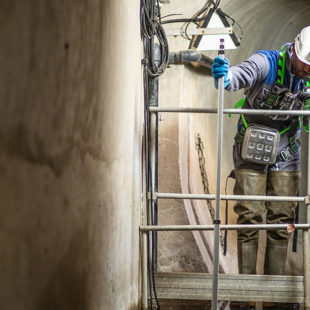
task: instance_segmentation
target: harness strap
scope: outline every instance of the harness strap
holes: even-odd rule
[[[285,46],[284,44],[281,48],[279,55],[278,65],[277,76],[277,80],[276,80],[279,84],[284,85],[285,68],[286,52],[287,51],[284,51]]]
[[[309,98],[305,100],[304,105],[304,110],[310,110],[310,100]],[[305,90],[308,91],[309,91],[310,87],[310,76],[309,76],[306,81],[305,86]],[[304,126],[305,130],[305,132],[309,133],[309,126],[308,124]]]
[[[289,131],[291,131],[291,135],[289,135],[289,145],[283,148],[278,156],[278,159],[286,162],[287,161],[292,158],[297,151],[298,151],[298,147],[296,143],[295,133],[299,127],[300,128],[302,125],[302,117],[299,116],[298,119],[293,119],[291,125],[288,127],[290,127]]]
[[[280,136],[289,131],[294,131],[289,138],[289,145],[282,150],[278,156],[281,156],[281,159],[285,161],[289,160],[298,150],[296,143],[295,136],[295,131],[302,126],[302,117],[299,116],[298,121],[298,127],[296,127],[296,122],[293,118],[291,125],[279,132]],[[286,43],[281,48],[279,53],[279,57],[277,71],[277,76],[276,81],[273,87],[280,87],[284,85],[285,71],[285,67],[286,57],[287,51],[285,51]],[[243,124],[238,131],[238,134],[235,139],[240,144],[243,142],[246,128],[248,128],[248,124],[243,114],[241,114],[241,117]],[[263,108],[271,108],[276,101],[278,95],[274,92],[271,92],[265,103],[261,104]],[[243,107],[247,98],[243,98],[234,105],[234,108],[243,108]],[[305,88],[310,88],[310,76],[306,79]],[[310,100],[305,103],[305,109],[310,111]],[[305,129],[309,133],[309,126],[307,125]],[[231,117],[231,115],[228,116]]]

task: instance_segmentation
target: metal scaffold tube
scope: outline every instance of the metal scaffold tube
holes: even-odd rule
[[[239,225],[233,224],[235,225],[221,225],[221,230],[246,230],[250,229],[271,230],[286,230],[290,225],[293,229],[297,229],[310,230],[310,224],[254,224],[250,224],[246,225],[246,224]],[[215,225],[165,225],[161,226],[141,226],[139,231],[210,231],[215,229]]]
[[[303,232],[303,240],[304,262],[304,294],[305,306],[305,310],[310,310],[310,253],[309,248],[310,232],[309,230]],[[310,190],[310,135],[308,132],[308,159],[307,180],[307,193],[309,196]],[[310,224],[310,206],[308,203],[307,206],[307,223]],[[310,124],[310,120],[308,117],[308,124]]]
[[[156,148],[157,142],[157,115],[151,114],[150,117],[150,150],[151,158],[150,156],[151,178],[151,190],[153,194],[157,189],[157,147]],[[150,213],[150,223],[157,224],[157,199],[154,197],[152,197],[151,206],[152,209]],[[152,243],[154,244],[152,256],[152,267],[156,271],[157,259],[157,236],[154,232],[151,237],[152,239]]]
[[[147,285],[148,281],[148,277],[147,272],[148,274],[148,269],[147,246],[147,232],[142,232],[142,295],[142,310],[147,310],[148,308],[148,287]]]
[[[220,199],[222,200],[249,201],[266,201],[289,202],[305,202],[308,198],[308,196],[303,197],[289,196],[266,196],[246,195],[221,195]],[[212,194],[190,194],[170,193],[155,193],[153,197],[154,199],[154,197],[162,199],[187,199],[208,200],[214,200],[216,199],[216,195]]]
[[[283,115],[300,116],[298,115],[306,116],[310,116],[310,111],[302,110],[267,110],[257,109],[253,110],[249,109],[223,109],[223,113],[226,114],[233,114],[256,115]],[[172,113],[205,113],[216,114],[218,113],[218,109],[214,108],[184,108],[156,107],[151,107],[150,106],[149,111],[153,113],[163,112]]]
[[[215,212],[214,227],[214,240],[213,263],[213,276],[212,287],[213,291],[212,298],[212,310],[218,310],[218,285],[219,263],[219,257],[220,235],[220,215],[221,193],[221,174],[222,152],[223,128],[223,120],[224,98],[224,77],[220,77],[218,81],[218,108],[217,131],[217,164],[216,177],[217,175],[216,184]],[[219,54],[221,58],[224,58],[224,39],[221,39],[220,46]]]

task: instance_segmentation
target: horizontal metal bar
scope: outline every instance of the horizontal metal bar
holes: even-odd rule
[[[307,197],[287,196],[265,196],[245,195],[221,195],[221,200],[247,201],[265,201],[288,202],[305,202],[305,201]],[[212,194],[192,194],[170,193],[156,193],[156,191],[153,195],[154,200],[155,199],[159,198],[164,199],[187,199],[208,200],[215,200],[216,195]]]
[[[210,231],[214,230],[214,225],[166,225],[162,226],[140,226],[140,231],[144,232],[147,231]],[[247,225],[243,224],[241,225],[220,225],[220,230],[246,230],[250,229],[269,230],[286,230],[290,224],[251,224]],[[294,224],[295,229],[310,229],[310,224]]]
[[[182,36],[187,34],[188,35],[215,35],[228,34],[232,34],[233,32],[232,27],[218,28],[188,28],[186,32],[184,28],[171,28],[165,27],[165,32],[167,36]]]
[[[253,109],[224,109],[223,112],[225,114],[233,114],[256,115],[290,115],[295,116],[297,115],[310,116],[310,111],[300,110],[273,110]],[[152,112],[156,113],[161,112],[167,112],[190,113],[207,113],[214,114],[218,113],[216,108],[180,108],[158,107],[149,107],[149,111]]]

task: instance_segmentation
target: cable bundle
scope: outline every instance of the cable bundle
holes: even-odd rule
[[[160,9],[158,0],[146,0],[142,0],[141,7],[141,30],[144,43],[144,48],[145,56],[144,63],[147,67],[148,75],[152,77],[157,77],[163,74],[166,69],[168,65],[169,55],[168,41],[164,30],[161,24]],[[153,55],[153,49],[156,40],[159,43],[161,52],[161,59],[159,64],[155,63]],[[157,5],[155,5],[155,1],[156,1]]]
[[[194,23],[198,28],[201,21],[210,20],[215,11],[218,15],[223,16],[231,20],[231,26],[234,26],[235,22],[237,24],[241,32],[241,37],[240,35],[239,41],[241,41],[243,37],[243,30],[240,24],[234,19],[230,16],[223,12],[219,7],[221,0],[217,0],[216,2],[212,0],[208,0],[201,10],[198,11],[192,18],[172,19],[160,22],[162,23],[160,24],[176,23],[181,22],[187,23],[185,27],[185,35],[189,41],[190,40],[191,40],[187,34],[187,30],[190,24]]]

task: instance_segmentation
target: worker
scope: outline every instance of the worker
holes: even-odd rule
[[[276,115],[241,115],[233,149],[233,156],[235,181],[234,195],[297,196],[301,174],[300,169],[300,143],[298,139],[301,133],[302,117],[298,116]],[[310,109],[310,26],[301,30],[293,43],[284,44],[280,51],[270,50],[264,50],[256,52],[245,61],[238,65],[230,67],[227,58],[216,57],[212,65],[212,74],[214,78],[215,87],[218,88],[219,78],[224,77],[224,88],[228,91],[236,91],[240,89],[245,89],[245,98],[237,105],[245,109],[284,110],[297,110]],[[237,201],[233,209],[238,216],[237,224],[261,224],[263,220],[263,215],[266,211],[266,223],[274,224],[294,223],[296,202],[259,201]],[[282,275],[284,271],[290,234],[287,230],[267,230],[267,237],[264,270],[265,274]],[[259,234],[257,229],[238,230],[238,258],[239,272],[243,274],[256,274],[256,268]],[[298,309],[298,305],[293,305],[289,308],[279,304],[268,308],[266,303],[264,309]],[[247,305],[243,309],[256,309]]]

